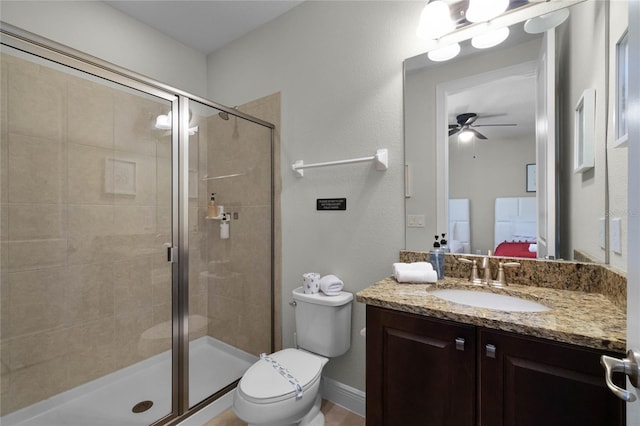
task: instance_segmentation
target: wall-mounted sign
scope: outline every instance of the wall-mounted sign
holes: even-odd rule
[[[342,210],[342,211],[346,210],[346,198],[330,198],[326,199],[317,199],[316,204],[316,210],[321,211],[329,211]]]

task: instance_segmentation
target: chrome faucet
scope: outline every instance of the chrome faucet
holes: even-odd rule
[[[520,267],[521,265],[520,263],[516,262],[499,262],[499,268],[497,278],[492,284],[496,287],[503,287],[508,285],[506,281],[504,270],[505,267]]]
[[[482,262],[483,274],[483,283],[488,286],[492,284],[492,273],[490,265],[491,250],[489,250],[486,257],[484,257]]]

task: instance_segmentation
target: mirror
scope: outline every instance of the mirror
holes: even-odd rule
[[[541,35],[525,34],[521,23],[512,25],[510,37],[500,46],[480,51],[471,48],[468,42],[461,43],[463,52],[452,61],[433,63],[423,54],[406,60],[404,64],[405,140],[406,250],[429,250],[436,233],[447,232],[451,250],[467,244],[466,253],[483,253],[496,249],[497,227],[509,227],[511,240],[524,242],[525,257],[537,257],[530,250],[540,236],[533,232],[545,219],[540,219],[539,213],[552,210],[557,213],[553,224],[557,229],[552,235],[560,259],[609,263],[621,270],[626,270],[625,222],[627,177],[626,147],[615,147],[615,127],[613,123],[616,105],[616,44],[623,36],[627,26],[627,2],[602,2],[586,1],[571,6],[569,19],[555,29],[555,80],[555,112],[557,141],[555,165],[543,178],[537,173],[540,160],[536,156],[535,102],[540,52],[546,43]],[[574,117],[578,101],[586,89],[595,89],[596,97],[593,125],[595,136],[595,167],[574,174]],[[535,207],[532,219],[530,200],[556,189],[556,208],[545,210],[543,203]],[[486,136],[486,140],[476,138],[466,145],[457,139],[465,123]],[[467,200],[468,207],[452,206],[448,199]],[[500,215],[510,217],[511,223],[496,226]],[[478,114],[469,122],[465,122],[464,112]],[[450,124],[459,131],[448,138],[447,133]],[[516,126],[484,126],[489,124],[516,124]]]

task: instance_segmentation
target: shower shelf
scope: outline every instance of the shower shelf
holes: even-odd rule
[[[376,170],[380,171],[384,171],[388,169],[388,149],[378,149],[374,156],[365,157],[343,160],[332,161],[319,163],[306,164],[301,160],[296,161],[292,166],[292,170],[299,176],[303,178],[304,174],[303,169],[308,168],[312,168],[357,163],[359,162],[374,161]]]

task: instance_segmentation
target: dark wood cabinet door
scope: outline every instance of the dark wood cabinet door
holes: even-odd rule
[[[482,329],[479,332],[478,343],[480,396],[478,406],[480,426],[567,426],[571,425],[590,426],[617,426],[625,424],[625,405],[606,388],[603,369],[598,359],[603,352],[524,336]]]
[[[366,425],[409,426],[470,426],[475,424],[475,358],[475,327],[425,317],[417,315],[369,306],[367,307],[366,360]]]

